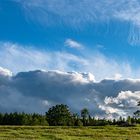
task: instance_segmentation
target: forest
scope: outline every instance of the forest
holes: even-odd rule
[[[20,113],[15,112],[13,113],[0,113],[0,125],[23,125],[32,126],[36,125],[45,126],[101,126],[110,125],[129,126],[135,126],[136,124],[140,124],[140,110],[137,110],[132,117],[129,116],[126,118],[121,117],[121,115],[119,119],[113,119],[109,120],[104,118],[105,119],[97,119],[90,115],[90,113],[87,108],[83,108],[80,112],[82,113],[80,115],[71,112],[68,106],[63,104],[59,104],[61,105],[56,105],[51,107],[46,113],[43,113],[46,115],[35,113],[29,114],[24,112]],[[140,102],[137,104],[140,105]]]

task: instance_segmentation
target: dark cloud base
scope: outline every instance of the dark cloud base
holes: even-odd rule
[[[94,82],[96,81],[90,79],[91,74],[85,73],[69,72],[51,71],[44,71],[36,70],[38,71],[21,72],[14,76],[8,75],[7,76],[4,72],[0,72],[0,112],[12,112],[16,111],[20,112],[24,111],[25,112],[34,112],[43,113],[47,111],[50,106],[61,103],[66,104],[70,107],[72,111],[78,112],[85,107],[89,109],[92,115],[106,117],[117,117],[121,115],[123,116],[132,115],[134,111],[138,109],[137,106],[137,101],[140,100],[140,80],[129,79],[123,80],[111,80],[107,79],[99,82]]]

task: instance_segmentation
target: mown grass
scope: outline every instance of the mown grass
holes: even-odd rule
[[[132,127],[125,127],[111,126],[107,126],[101,127],[103,126],[84,127],[53,127],[47,126],[49,127],[39,126],[0,126],[0,140],[140,140],[140,126]]]

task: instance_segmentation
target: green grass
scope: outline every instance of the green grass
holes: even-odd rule
[[[53,127],[47,126],[49,127],[39,126],[0,126],[0,140],[140,140],[140,126],[132,127],[123,127],[111,126],[107,126],[101,127],[103,126],[84,127]]]

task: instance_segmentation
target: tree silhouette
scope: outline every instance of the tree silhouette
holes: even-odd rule
[[[83,124],[84,126],[87,125],[88,122],[87,121],[88,115],[89,117],[89,112],[87,108],[85,108],[81,110],[81,116],[83,119]]]
[[[59,126],[63,126],[70,125],[71,123],[72,118],[71,114],[67,105],[60,104],[62,105],[58,105],[51,107],[48,111],[47,113],[46,111],[47,122],[48,120],[49,125],[54,126],[58,125]]]

